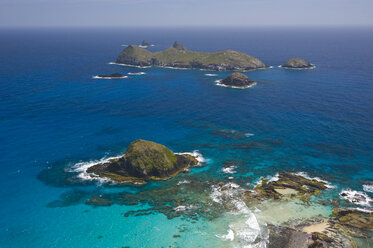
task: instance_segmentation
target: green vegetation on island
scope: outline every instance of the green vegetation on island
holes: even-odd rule
[[[258,59],[243,53],[231,50],[227,50],[209,53],[205,52],[197,52],[188,50],[182,45],[176,42],[170,47],[164,51],[154,52],[154,53],[134,45],[129,45],[121,52],[116,61],[116,63],[138,66],[154,66],[178,68],[195,68],[208,70],[235,71],[239,71],[259,69],[266,68],[266,65]]]
[[[166,147],[160,144],[153,142],[139,139],[130,144],[125,155],[119,158],[112,159],[107,162],[94,165],[87,170],[88,173],[92,173],[97,176],[103,178],[108,178],[113,181],[119,183],[129,182],[138,183],[143,183],[150,180],[164,180],[172,177],[183,171],[188,167],[197,165],[198,163],[197,159],[193,156],[188,154],[176,154]]]

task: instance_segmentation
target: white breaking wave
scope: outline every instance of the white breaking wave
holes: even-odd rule
[[[114,77],[101,77],[97,75],[92,77],[94,79],[121,79],[128,78],[128,76]]]
[[[176,153],[174,154],[184,155],[182,154],[187,154],[192,156],[196,158],[198,162],[197,166],[201,166],[202,164],[207,163],[207,158],[206,160],[198,150],[194,150],[193,152]]]
[[[306,70],[315,69],[316,67],[316,65],[312,64],[311,63],[311,67],[307,68],[292,68],[284,67],[281,65],[280,65],[277,67],[282,68],[292,70]]]
[[[183,180],[185,181],[179,181],[176,185],[188,184],[192,181],[188,180]]]
[[[140,44],[140,45],[137,46],[141,48],[146,48],[156,46],[152,44],[150,45],[144,46]]]
[[[108,178],[105,178],[99,177],[93,173],[89,173],[87,172],[88,168],[89,168],[97,164],[109,162],[112,159],[117,159],[124,155],[120,155],[118,156],[101,158],[100,160],[96,160],[85,162],[80,162],[75,164],[71,167],[66,170],[69,172],[73,172],[78,173],[76,177],[82,180],[87,180],[89,181],[96,180],[102,183],[110,183],[114,182]]]
[[[222,83],[222,80],[217,80],[215,81],[217,86],[224,87],[226,87],[238,89],[244,89],[252,87],[256,85],[258,83],[254,82],[253,84],[246,86],[242,87],[232,86],[226,85]]]
[[[118,63],[114,62],[110,62],[107,64],[113,65],[117,65],[129,67],[144,68],[149,68],[152,66],[139,66],[127,64]]]
[[[227,213],[227,217],[232,220],[228,227],[226,234],[216,234],[217,237],[224,241],[230,241],[233,247],[260,247],[265,248],[268,237],[266,230],[262,230],[255,215],[247,206],[241,198],[242,194],[244,191],[238,184],[231,182],[221,185],[213,185],[211,195],[212,200],[225,206],[232,210]]]
[[[279,180],[279,173],[277,173],[273,176],[261,177],[260,178],[257,182],[254,183],[254,188],[258,186],[261,186],[263,181],[263,179],[269,180],[266,182],[274,182]]]
[[[211,77],[218,76],[218,74],[214,74],[208,73],[203,75]]]
[[[229,174],[233,174],[238,172],[235,170],[237,167],[233,165],[231,166],[222,168],[221,171],[224,173]]]
[[[296,173],[292,173],[292,174],[301,176],[305,178],[310,180],[314,180],[325,183],[326,187],[330,189],[332,189],[337,188],[329,182],[325,180],[323,180],[318,177],[311,177],[305,172],[298,172]]]
[[[233,231],[232,229],[228,229],[228,234],[224,235],[216,235],[216,236],[224,241],[232,241],[234,240],[234,236],[235,236]]]
[[[187,206],[182,205],[178,206],[174,208],[173,209],[173,210],[178,212],[179,211],[184,211],[198,208],[197,206],[191,205]]]
[[[143,72],[129,72],[128,75],[144,75],[147,73]]]
[[[363,190],[370,193],[373,193],[373,183],[369,183],[371,184],[367,184],[363,185]]]
[[[245,133],[244,136],[246,137],[250,137],[255,135],[252,133]]]
[[[373,201],[367,194],[363,192],[357,191],[350,189],[345,189],[347,190],[342,190],[342,191],[339,195],[341,198],[350,202],[358,205],[370,207],[372,205],[370,205]]]

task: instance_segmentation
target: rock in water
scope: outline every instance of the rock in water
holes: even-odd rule
[[[363,230],[373,230],[373,212],[356,209],[333,208],[333,214],[339,222],[342,225],[351,227]]]
[[[296,69],[310,69],[314,68],[314,65],[313,65],[306,60],[305,59],[297,58],[291,58],[293,59],[289,59],[284,65],[282,65],[283,68]]]
[[[151,52],[143,48],[134,45],[130,45],[121,52],[116,61],[116,63],[139,66],[154,66],[180,68],[194,68],[210,70],[230,70],[235,71],[256,69],[263,68],[267,66],[258,59],[243,53],[231,50],[227,50],[216,52],[206,53],[208,52],[197,52],[188,50],[184,46],[177,42],[175,42],[172,46],[165,50],[157,52]]]
[[[100,177],[107,178],[119,183],[126,182],[142,183],[151,180],[164,180],[173,177],[188,167],[197,165],[198,163],[197,159],[191,155],[185,154],[174,154],[171,150],[164,146],[150,141],[140,139],[130,144],[125,155],[117,159],[113,159],[108,162],[94,165],[87,170],[88,173],[92,173]]]
[[[124,76],[122,74],[118,73],[111,73],[113,74],[105,75],[98,75],[99,78],[123,78]]]
[[[146,47],[151,46],[151,43],[147,42],[149,41],[143,40],[141,44],[141,46]]]
[[[247,76],[241,73],[236,72],[231,74],[223,80],[221,81],[220,85],[225,86],[235,87],[240,88],[246,88],[251,86],[255,84],[255,82],[250,80]]]

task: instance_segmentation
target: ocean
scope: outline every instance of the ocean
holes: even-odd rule
[[[358,205],[342,199],[338,194],[347,189],[359,191],[372,199],[373,166],[373,29],[369,28],[188,28],[119,29],[112,28],[0,29],[0,178],[0,247],[268,247],[268,225],[319,217],[328,217],[332,212],[332,206],[317,203],[325,198],[338,200],[342,206],[372,209],[370,202]],[[234,89],[216,86],[216,81],[228,76],[230,72],[212,72],[197,70],[181,70],[155,67],[147,68],[126,67],[112,64],[125,45],[141,43],[145,39],[154,44],[149,50],[156,51],[166,49],[176,40],[190,50],[209,52],[227,49],[241,51],[258,58],[273,68],[244,72],[258,84],[248,89]],[[175,152],[199,152],[204,158],[202,165],[166,181],[149,183],[145,185],[115,185],[81,179],[76,169],[93,161],[124,154],[128,145],[133,141],[141,138],[163,144]],[[333,186],[306,206],[294,201],[247,205],[237,197],[237,192],[250,189],[263,177],[273,178],[280,171],[301,172],[327,181]],[[278,67],[291,57],[302,57],[317,65],[314,70],[288,70]],[[96,207],[84,203],[94,195],[104,196],[112,201],[112,206]],[[116,73],[124,74],[144,72],[144,75],[129,75],[126,79],[107,80],[93,79],[95,75]],[[224,194],[215,189],[220,182],[230,186]],[[204,205],[203,213],[195,214],[192,209]],[[185,207],[186,211],[176,211]]]

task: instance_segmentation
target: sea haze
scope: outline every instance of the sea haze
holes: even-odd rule
[[[348,188],[362,192],[373,179],[373,28],[289,28],[227,29],[209,28],[190,29],[0,29],[0,36],[0,208],[0,247],[89,247],[202,247],[238,245],[253,243],[245,239],[229,241],[229,226],[240,226],[242,220],[249,219],[252,230],[256,222],[253,212],[236,216],[216,211],[212,217],[195,220],[186,217],[167,219],[167,215],[158,208],[146,215],[124,217],[125,212],[164,206],[172,199],[172,193],[159,194],[170,187],[192,187],[182,196],[192,199],[214,197],[214,182],[230,180],[242,188],[250,188],[260,177],[273,176],[280,171],[304,172],[328,181],[335,187],[327,193],[336,198],[341,191]],[[175,152],[191,152],[198,149],[206,160],[205,165],[165,182],[151,183],[145,186],[110,187],[92,182],[79,182],[70,171],[75,164],[123,154],[130,142],[140,138],[150,140],[166,145]],[[138,68],[113,65],[124,44],[140,44],[143,39],[156,45],[147,49],[154,51],[166,49],[176,40],[188,49],[207,52],[229,49],[241,51],[258,58],[273,68],[244,73],[258,84],[245,90],[217,87],[215,81],[225,77],[230,73],[158,68]],[[292,71],[277,67],[292,57],[302,57],[317,65],[314,70]],[[111,207],[92,207],[84,203],[94,195],[105,195],[114,201]],[[125,79],[99,80],[91,77],[116,72],[129,76]],[[144,197],[137,206],[127,203],[132,192]],[[265,235],[253,231],[244,236],[265,240]],[[331,208],[314,209],[327,217]],[[234,161],[235,166],[229,169],[223,168],[227,160]],[[373,198],[372,191],[366,190],[366,194]],[[145,72],[142,76],[127,74]],[[264,224],[258,217],[260,228]],[[192,182],[202,182],[195,186]]]

